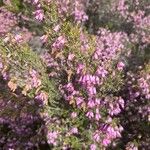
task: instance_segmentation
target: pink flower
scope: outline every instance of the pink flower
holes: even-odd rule
[[[84,11],[82,10],[75,9],[74,13],[75,17],[75,19],[78,23],[82,22],[86,22],[84,21],[88,20],[88,17]]]
[[[123,99],[122,99],[120,96],[118,101],[122,108],[124,108],[125,104]]]
[[[106,121],[106,123],[111,123],[112,122],[112,118],[110,117],[108,117]]]
[[[116,132],[114,129],[114,127],[113,129],[110,125],[107,129],[107,133],[109,138],[113,138],[112,139],[117,137]]]
[[[44,19],[44,13],[42,9],[39,9],[34,12],[35,18],[36,20],[41,21]]]
[[[100,99],[96,98],[95,101],[96,105],[100,105],[101,101]]]
[[[2,68],[4,67],[2,63],[0,61],[0,69],[4,69]]]
[[[35,97],[36,99],[41,100],[43,104],[47,104],[48,98],[48,94],[42,91],[43,92],[39,92],[41,93]]]
[[[106,137],[104,140],[103,138],[102,144],[106,147],[112,142],[108,139]]]
[[[75,90],[73,85],[70,81],[68,84],[63,87],[69,92],[73,92]]]
[[[16,41],[20,43],[20,41],[21,43],[23,39],[21,35],[18,34],[14,37]]]
[[[58,137],[58,132],[54,131],[53,132],[49,132],[47,136],[48,142],[50,144],[52,144],[56,146],[57,144],[56,140]]]
[[[92,87],[87,87],[88,93],[90,95],[95,95],[96,93],[96,88],[91,86]]]
[[[72,128],[70,132],[73,134],[77,134],[78,133],[78,129],[75,127],[76,128]]]
[[[48,36],[46,35],[44,35],[40,37],[40,40],[43,42],[41,43],[46,43],[48,40]]]
[[[121,111],[121,110],[118,103],[114,104],[110,103],[109,106],[110,107],[108,111],[110,115],[113,115],[111,116],[119,114]]]
[[[72,112],[71,115],[72,118],[76,118],[77,117],[77,113],[76,112]]]
[[[102,67],[101,66],[97,69],[96,73],[98,73],[96,74],[103,78],[105,78],[108,73],[108,71],[107,71]]]
[[[82,72],[85,67],[84,64],[79,64],[77,67],[77,74],[83,73]]]
[[[68,60],[71,61],[72,61],[75,56],[75,55],[70,53],[68,56]]]
[[[40,0],[33,0],[33,4],[37,4],[39,1]]]
[[[11,39],[9,38],[11,37],[7,36],[2,40],[6,43]]]
[[[89,100],[87,105],[88,105],[89,108],[93,108],[95,105],[94,101],[93,100]]]
[[[121,126],[119,126],[119,131],[122,132],[123,131],[123,127]]]
[[[60,28],[60,25],[57,25],[52,29],[56,32],[58,32]]]
[[[126,65],[122,62],[120,62],[117,64],[117,68],[119,71],[123,70],[123,69],[125,66]]]
[[[150,94],[148,94],[144,97],[146,97],[146,99],[150,99]]]
[[[98,122],[100,120],[101,116],[101,115],[97,113],[95,116],[95,118]]]
[[[95,144],[91,144],[90,146],[90,150],[96,150],[96,145]]]
[[[31,83],[32,81],[32,86],[36,88],[40,86],[41,84],[41,80],[36,77],[32,78],[32,79]]]
[[[99,142],[100,138],[99,133],[95,133],[93,136],[93,139],[97,142]]]
[[[98,122],[100,120],[101,116],[98,109],[96,109],[96,113],[95,118]]]
[[[90,112],[87,112],[86,116],[90,119],[94,117],[94,116],[93,112],[89,111]]]
[[[53,48],[58,49],[62,49],[64,46],[66,42],[66,38],[63,36],[59,36],[52,45]]]
[[[36,87],[39,87],[41,85],[41,81],[42,80],[38,79],[38,73],[34,70],[32,69],[29,73],[32,78],[31,77],[31,81],[32,87],[38,88]]]
[[[77,96],[76,101],[77,106],[81,105],[83,102],[84,101],[82,97],[78,97]]]

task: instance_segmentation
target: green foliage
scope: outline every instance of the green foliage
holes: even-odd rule
[[[40,87],[40,89],[41,89],[48,93],[50,104],[54,99],[54,98],[58,97],[58,94],[54,82],[50,80],[49,79],[48,75],[46,73],[46,67],[44,63],[41,59],[36,53],[32,51],[28,45],[18,45],[15,43],[13,43],[5,44],[1,39],[0,44],[0,50],[1,48],[0,54],[2,58],[7,66],[9,72],[10,78],[15,80],[16,78],[17,86],[18,86],[23,89],[26,84],[26,80],[25,76],[27,76],[29,71],[32,69],[36,70],[39,73],[42,84]],[[33,97],[34,97],[35,92],[36,92],[34,88],[29,94],[28,96]]]
[[[4,2],[3,4],[3,0],[0,0],[0,6],[3,6]]]
[[[82,61],[86,63],[90,64],[91,55],[92,55],[95,49],[94,49],[96,42],[95,36],[88,34],[86,31],[82,32],[81,30],[81,26],[73,23],[64,19],[64,21],[58,13],[58,10],[56,6],[55,2],[54,2],[49,5],[44,4],[42,5],[45,11],[45,21],[47,21],[43,24],[44,26],[45,34],[46,32],[49,36],[48,37],[49,41],[48,41],[50,45],[55,39],[57,37],[61,35],[65,36],[67,40],[67,42],[64,49],[63,50],[63,55],[68,56],[69,53],[74,53],[77,58],[77,61]],[[81,46],[82,44],[80,38],[81,34],[84,34],[88,43],[89,48],[84,52],[81,51]],[[57,33],[53,31],[53,28],[59,24],[60,26],[60,31]]]
[[[10,5],[7,6],[9,10],[10,10],[17,13],[21,11],[22,11],[23,7],[24,9],[23,0],[11,0]]]
[[[76,149],[76,150],[81,148],[82,146],[81,142],[79,140],[76,136],[69,136],[68,138],[66,137],[64,141],[66,144],[66,145],[70,145],[72,148]]]
[[[123,89],[124,83],[124,77],[121,71],[120,73],[119,73],[114,76],[111,74],[104,80],[103,84],[100,88],[99,90],[101,95],[105,96],[109,94],[118,94],[118,91],[119,93],[122,87]]]
[[[47,27],[52,27],[52,25],[57,24],[59,21],[60,17],[58,13],[57,7],[55,3],[51,3],[50,5],[46,5],[48,4],[43,2],[42,5],[45,12],[46,20],[45,18],[45,23]]]

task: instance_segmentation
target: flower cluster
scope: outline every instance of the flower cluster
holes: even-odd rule
[[[3,149],[15,149],[16,147],[20,149],[25,149],[23,148],[29,149],[33,148],[36,144],[37,145],[43,141],[44,141],[44,137],[41,135],[45,132],[42,128],[42,120],[38,113],[39,108],[37,104],[32,100],[27,99],[26,97],[22,97],[21,95],[14,95],[8,90],[6,85],[5,84],[1,82],[0,85],[2,91],[4,91],[4,92],[0,94],[0,105],[1,109],[0,114],[0,147]],[[28,108],[32,108],[32,111],[28,112]],[[42,137],[39,142],[38,136]],[[7,95],[11,96],[8,100]],[[38,130],[35,129],[38,128]]]
[[[4,35],[5,34],[10,31],[11,31],[12,27],[13,27],[17,24],[17,20],[16,16],[12,13],[6,10],[5,8],[1,7],[0,10],[0,36]]]
[[[61,149],[65,150],[70,149],[88,149],[92,150],[105,149],[131,149],[135,150],[144,148],[148,150],[150,141],[149,129],[150,117],[150,83],[149,40],[150,42],[149,30],[150,24],[149,7],[146,0],[141,1],[137,0],[133,1],[125,0],[108,1],[102,0],[89,1],[83,0],[25,0],[23,1],[18,0],[0,3],[0,35],[2,35],[0,41],[0,90],[0,149]]]
[[[86,13],[86,9],[85,5],[87,5],[87,2],[84,0],[75,0],[77,1],[71,0],[67,0],[69,1],[63,0],[57,0],[56,2],[58,6],[59,12],[60,15],[65,16],[72,16],[77,23],[81,23],[87,21],[88,19],[88,17]]]

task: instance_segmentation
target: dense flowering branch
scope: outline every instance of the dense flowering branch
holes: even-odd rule
[[[3,94],[0,90],[0,103],[2,110],[0,116],[0,133],[2,132],[0,146],[2,145],[3,149],[14,148],[31,149],[35,148],[40,149],[42,144],[46,145],[48,149],[89,149],[93,150],[100,149],[115,149],[119,148],[136,150],[138,147],[147,146],[149,139],[148,130],[150,117],[149,110],[149,100],[150,96],[149,85],[149,69],[148,61],[149,56],[147,51],[149,43],[149,16],[147,12],[147,8],[142,8],[145,3],[140,5],[140,1],[136,0],[134,4],[124,0],[112,2],[107,2],[101,1],[100,9],[98,21],[98,27],[91,27],[95,35],[87,33],[86,29],[91,32],[90,22],[95,16],[91,17],[89,11],[92,13],[99,10],[90,10],[92,5],[98,6],[98,1],[93,2],[81,0],[74,1],[74,0],[63,1],[57,0],[26,0],[21,4],[19,0],[15,2],[6,3],[0,15],[1,28],[0,33],[3,36],[0,42],[0,74],[6,87]],[[17,115],[15,119],[11,115],[7,118],[7,110],[10,110]],[[10,93],[10,95],[16,95],[9,101],[6,97],[6,93]],[[7,134],[2,131],[5,124],[11,127],[7,129]],[[14,109],[21,108],[24,103],[23,113]],[[41,141],[39,137],[44,133],[44,137]],[[32,138],[33,134],[37,134],[35,138]],[[12,136],[11,140],[9,137],[9,132]],[[20,143],[25,137],[25,142]],[[138,66],[138,60],[142,66]],[[33,115],[29,107],[34,111]],[[30,136],[31,142],[27,141]],[[5,17],[6,22],[2,23]],[[87,19],[89,26],[86,25]],[[39,126],[35,127],[36,122]],[[14,12],[12,14],[8,9]],[[18,140],[15,137],[20,136]],[[26,103],[23,99],[27,99]],[[24,113],[25,109],[28,112]]]

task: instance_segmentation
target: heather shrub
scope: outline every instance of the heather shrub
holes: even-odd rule
[[[119,149],[133,150],[142,149],[149,149],[150,145],[149,128],[150,114],[149,105],[150,93],[149,89],[150,85],[149,68],[149,14],[147,1],[137,1],[133,3],[129,1],[105,1],[101,0],[89,1],[79,0],[75,1],[71,0],[66,1],[54,0],[25,0],[23,1],[17,0],[11,1],[3,1],[1,8],[2,10],[0,15],[1,27],[0,33],[1,37],[0,42],[0,74],[1,78],[0,103],[1,108],[0,115],[0,147],[3,149],[58,149],[88,149],[92,150]]]

